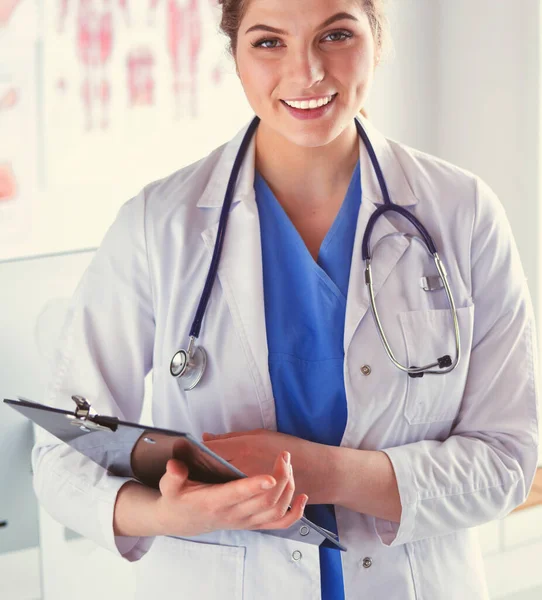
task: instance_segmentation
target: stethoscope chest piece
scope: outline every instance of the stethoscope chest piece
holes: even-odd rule
[[[194,348],[191,343],[188,350],[180,349],[173,357],[170,364],[170,372],[173,377],[180,379],[184,390],[187,391],[192,390],[201,380],[205,371],[207,363],[207,357],[204,349],[199,346]]]

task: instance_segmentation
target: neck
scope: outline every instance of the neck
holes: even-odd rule
[[[294,202],[299,206],[321,206],[337,195],[337,191],[347,187],[351,179],[352,173],[359,157],[359,143],[357,131],[354,123],[329,144],[319,147],[303,147],[291,142],[261,122],[256,133],[256,167],[273,191],[283,206]]]

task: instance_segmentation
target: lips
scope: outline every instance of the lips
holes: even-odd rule
[[[300,109],[291,107],[285,102],[281,100],[284,107],[290,114],[290,115],[299,120],[305,121],[309,120],[313,121],[321,118],[333,109],[337,95],[336,93],[330,102],[323,106],[311,109]]]
[[[338,93],[333,94],[323,95],[318,97],[304,98],[300,98],[288,99],[288,101],[281,99],[280,101],[284,104],[288,105],[287,102],[302,102],[304,101],[309,102],[313,100],[317,100],[318,101],[324,99],[331,98],[330,103],[335,99]],[[314,110],[322,107],[317,107],[314,109],[297,109],[300,110]]]

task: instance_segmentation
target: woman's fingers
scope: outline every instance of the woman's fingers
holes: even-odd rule
[[[295,490],[295,485],[293,477],[293,470],[290,462],[291,458],[289,452],[283,452],[276,459],[273,473],[277,481],[277,485],[272,490],[268,492],[267,497],[270,506],[274,507],[278,505],[286,511]]]
[[[223,484],[216,485],[209,489],[209,494],[216,494],[221,509],[226,509],[235,507],[244,502],[269,491],[275,487],[277,482],[275,478],[269,475],[263,476],[256,476],[236,480]]]
[[[303,517],[304,511],[308,500],[308,496],[304,494],[300,494],[292,504],[290,510],[281,518],[275,521],[265,523],[259,526],[254,527],[254,529],[268,530],[269,529],[286,529],[290,527]]]
[[[174,459],[170,459],[166,465],[166,472],[160,480],[159,487],[161,494],[168,497],[174,497],[180,493],[185,486],[189,472],[187,466],[181,461]]]
[[[291,471],[289,463],[290,457],[289,453],[283,452],[276,458],[273,476],[269,475],[255,476],[222,484],[221,489],[216,492],[221,495],[220,502],[222,507],[230,507],[237,508],[243,503],[263,494],[268,498],[270,504],[275,504],[282,495],[285,488],[289,484]]]
[[[300,495],[293,499],[295,488],[294,476],[292,471],[289,485],[285,487],[282,495],[271,507],[266,510],[261,510],[250,517],[249,524],[249,529],[283,529],[291,526],[302,517],[308,498],[305,494]]]
[[[286,453],[276,461],[275,475],[277,479],[277,485],[270,491],[259,495],[239,505],[236,510],[236,519],[246,522],[246,527],[250,529],[260,529],[264,524],[268,528],[280,528],[284,526],[288,527],[302,516],[307,497],[304,495],[296,499],[296,504],[289,510],[295,490],[295,484],[293,472]]]
[[[211,522],[214,529],[279,529],[289,527],[302,517],[307,498],[304,494],[299,496],[292,502],[295,486],[289,455],[286,451],[277,457],[273,474],[245,478],[227,483],[207,486],[202,496],[200,486],[192,486],[188,478],[189,472],[187,467],[181,460],[171,459],[166,463],[166,472],[158,484],[165,504],[165,514],[171,515],[177,512],[173,509],[180,498],[185,498],[182,502],[184,513],[195,512],[190,521],[199,522],[202,518],[207,528]]]
[[[288,516],[290,508],[292,503],[295,490],[295,485],[292,472],[290,476],[289,481],[281,496],[277,498],[275,497],[265,503],[264,508],[252,516],[250,516],[249,523],[252,527],[259,527],[262,525],[267,525],[273,529],[276,523],[281,521]]]

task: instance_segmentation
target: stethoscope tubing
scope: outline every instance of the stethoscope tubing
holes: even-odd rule
[[[453,370],[459,362],[461,353],[459,327],[455,305],[444,266],[438,255],[433,239],[420,221],[410,212],[404,208],[395,204],[391,200],[388,188],[374,149],[368,136],[359,120],[355,118],[355,124],[359,135],[362,139],[368,153],[381,189],[384,204],[376,209],[369,219],[362,241],[362,257],[366,264],[365,279],[368,287],[372,313],[382,342],[388,356],[396,367],[414,377],[420,377],[426,374],[444,374]],[[394,356],[386,336],[377,310],[372,280],[370,244],[372,234],[378,218],[390,211],[396,212],[408,220],[419,232],[429,252],[433,257],[446,292],[452,316],[456,346],[456,356],[454,361],[447,355],[430,364],[420,367],[407,367],[400,364]],[[198,307],[190,330],[188,351],[180,351],[175,354],[170,367],[171,373],[174,377],[183,377],[187,371],[183,369],[181,375],[175,374],[173,364],[176,356],[185,353],[189,366],[196,350],[195,343],[199,336],[213,286],[217,276],[226,233],[228,219],[240,170],[249,145],[261,119],[256,116],[248,127],[236,157],[228,183],[219,221],[217,235],[211,261]],[[204,371],[206,363],[205,352],[201,349],[202,356],[200,362]],[[203,371],[192,384],[191,390],[201,378]],[[439,370],[432,370],[439,366]]]
[[[189,336],[195,340],[199,337],[203,320],[217,274],[223,247],[231,205],[233,201],[234,193],[234,188],[249,144],[260,121],[259,117],[255,117],[249,127],[243,139],[230,176],[220,217],[217,236],[211,262],[200,301],[197,310],[190,332]]]
[[[460,334],[456,308],[446,272],[438,253],[434,252],[433,257],[438,273],[443,283],[450,307],[450,311],[452,318],[456,349],[455,358],[448,367],[442,366],[443,362],[442,358],[437,361],[421,367],[408,367],[404,366],[398,361],[393,353],[384,330],[377,310],[371,268],[371,259],[366,260],[365,280],[369,291],[371,308],[380,338],[387,354],[389,358],[397,368],[411,376],[420,376],[426,374],[436,374],[440,375],[448,373],[454,370],[458,364],[461,358],[461,351]],[[433,370],[437,366],[439,370]]]

